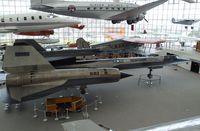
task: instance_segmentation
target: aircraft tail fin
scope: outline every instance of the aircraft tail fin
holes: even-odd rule
[[[15,39],[14,46],[33,46],[38,52],[43,51],[45,51],[45,49],[38,43],[33,39],[17,39],[16,41]]]
[[[82,38],[80,38],[76,40],[77,48],[79,49],[90,48],[89,42],[86,41]]]
[[[175,18],[172,18],[171,22],[172,20],[172,23],[175,23]]]
[[[39,52],[31,46],[9,46],[7,47],[6,48],[3,63],[2,69],[7,72],[10,73],[19,73],[32,72],[43,71],[54,70],[54,68]]]

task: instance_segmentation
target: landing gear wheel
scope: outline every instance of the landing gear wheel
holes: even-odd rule
[[[153,69],[151,68],[149,68],[149,74],[147,74],[147,77],[150,79],[152,79],[153,75],[152,74]]]
[[[84,90],[80,90],[81,95],[82,94],[86,94],[86,91]]]
[[[112,20],[112,24],[116,24],[117,22],[118,21]]]
[[[84,85],[82,86],[80,86],[80,93],[84,95],[85,93],[86,95],[86,90],[84,90],[88,87]]]
[[[132,20],[127,20],[127,24],[130,25],[134,23],[134,21]]]

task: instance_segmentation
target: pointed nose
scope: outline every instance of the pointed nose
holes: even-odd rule
[[[121,73],[121,78],[120,76],[121,79],[133,76],[132,74],[129,74],[121,72],[120,75]]]

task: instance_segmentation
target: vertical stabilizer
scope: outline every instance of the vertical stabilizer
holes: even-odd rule
[[[175,18],[172,18],[171,22],[172,20],[172,23],[175,23]]]
[[[85,41],[83,38],[79,38],[76,40],[77,48],[80,49],[85,49],[90,48],[89,42]]]
[[[10,46],[6,47],[3,63],[3,65],[2,69],[7,72],[10,73],[18,73],[31,72],[44,71],[53,70],[54,69],[52,65],[35,49],[31,46],[15,46],[9,47]]]
[[[45,51],[45,49],[38,43],[33,39],[17,39],[16,41],[15,39],[14,46],[32,46],[39,52]]]

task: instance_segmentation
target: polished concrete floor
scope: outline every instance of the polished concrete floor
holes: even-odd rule
[[[162,76],[162,81],[160,86],[156,85],[152,87],[142,86],[138,87],[137,83],[140,74],[144,74],[148,72],[148,69],[142,69],[128,70],[124,71],[134,75],[135,76],[124,79],[117,83],[88,86],[88,91],[89,93],[86,97],[89,104],[93,102],[96,95],[102,96],[103,104],[99,106],[99,110],[94,112],[94,105],[89,106],[88,112],[92,120],[97,123],[102,124],[108,127],[112,128],[116,131],[126,131],[132,129],[140,128],[149,126],[165,122],[168,122],[195,116],[200,115],[200,75],[193,73],[187,71],[181,68],[176,67],[166,67],[163,69],[154,70],[153,73],[157,74]],[[64,122],[75,120],[83,119],[82,113],[70,113],[71,120],[62,119],[56,122],[53,118],[48,118],[48,122],[43,122],[43,116],[40,112],[38,118],[33,118],[33,102],[24,103],[23,106],[22,111],[15,110],[13,106],[10,112],[3,112],[4,104],[0,102],[0,131],[5,131],[64,131],[63,130],[60,124]],[[68,89],[62,92],[64,94],[78,94],[77,89]],[[39,103],[43,100],[37,100],[37,103]],[[174,70],[176,68],[179,70]]]

